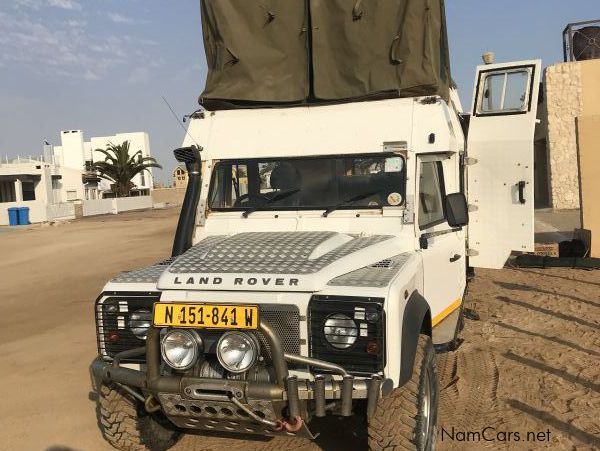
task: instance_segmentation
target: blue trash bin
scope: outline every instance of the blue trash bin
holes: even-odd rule
[[[18,208],[18,224],[21,225],[27,225],[30,223],[29,220],[29,214],[30,208],[28,207],[22,207]]]
[[[11,207],[13,208],[8,208],[9,224],[11,226],[15,226],[19,225],[18,212],[19,209],[16,207]]]

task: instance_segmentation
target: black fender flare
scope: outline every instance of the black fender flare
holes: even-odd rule
[[[399,386],[402,386],[411,379],[419,336],[422,333],[431,336],[432,331],[431,322],[431,313],[429,305],[426,300],[419,292],[415,291],[408,300],[403,315],[401,339],[401,361],[400,369]]]

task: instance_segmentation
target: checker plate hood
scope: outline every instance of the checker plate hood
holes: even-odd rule
[[[158,280],[157,289],[180,289],[267,291],[317,291],[332,279],[383,259],[400,252],[400,245],[393,236],[385,235],[358,236],[332,232],[263,232],[257,233],[242,233],[230,236],[213,236],[205,238],[174,261],[169,267],[165,268]]]

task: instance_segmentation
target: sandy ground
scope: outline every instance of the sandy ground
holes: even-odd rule
[[[466,304],[480,319],[467,319],[462,344],[457,351],[438,355],[441,383],[438,450],[484,449],[600,449],[600,272],[565,270],[538,270],[506,269],[502,271],[480,271],[471,286]],[[0,306],[0,359],[3,363],[0,390],[0,450],[60,450],[105,451],[113,449],[104,444],[97,429],[88,370],[89,364],[96,354],[93,303],[104,282],[117,272],[154,263],[169,254],[177,213],[175,209],[92,218],[56,227],[33,227],[14,231],[0,228]],[[350,423],[332,419],[316,425],[317,430],[330,429],[336,433],[311,444],[296,444],[301,450],[365,449],[365,436],[359,433],[360,419]],[[179,451],[260,449],[260,444],[186,436],[175,449]],[[472,439],[485,428],[488,441]]]

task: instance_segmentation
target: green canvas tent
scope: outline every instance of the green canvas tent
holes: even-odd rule
[[[444,0],[201,0],[204,42],[209,70],[205,89],[200,100],[208,108],[272,104],[302,104],[423,95],[439,95],[447,99],[451,80],[450,76]]]

